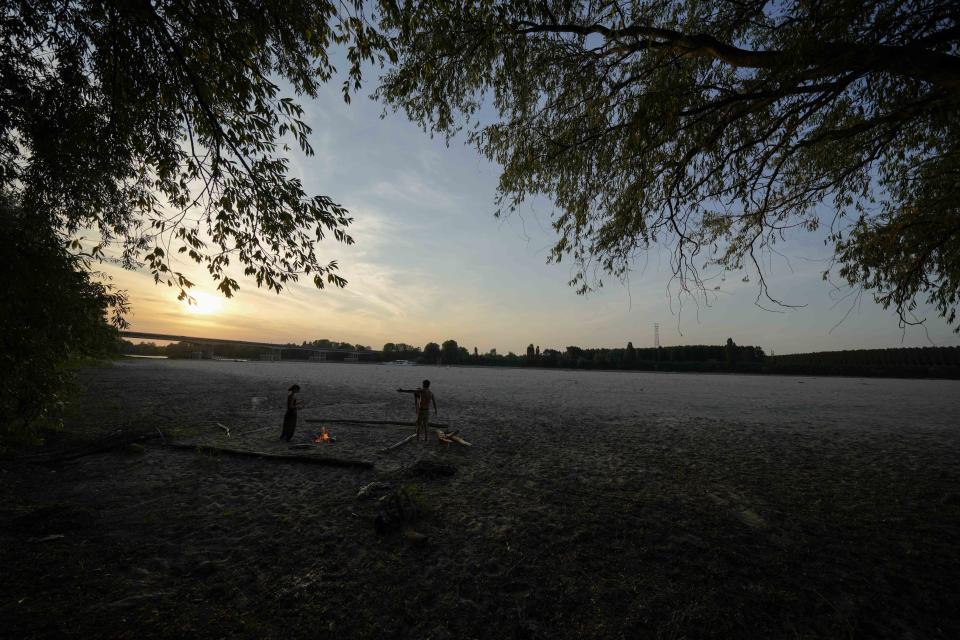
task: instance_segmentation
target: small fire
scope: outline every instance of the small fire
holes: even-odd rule
[[[314,437],[314,443],[319,444],[325,442],[331,442],[333,441],[331,437],[325,427],[323,427],[321,433]]]

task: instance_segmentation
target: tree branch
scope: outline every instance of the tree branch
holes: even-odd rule
[[[520,20],[510,26],[518,35],[539,34],[601,35],[609,41],[634,40],[625,46],[631,50],[660,49],[673,51],[683,56],[699,56],[711,58],[739,68],[770,69],[799,62],[819,77],[869,69],[918,80],[953,90],[960,90],[960,57],[929,50],[915,44],[893,46],[889,45],[836,42],[817,43],[815,48],[798,52],[789,52],[773,50],[755,51],[745,49],[723,42],[708,34],[686,34],[676,30],[638,25],[632,25],[617,29],[600,24],[581,25],[565,23],[557,24],[541,24]]]

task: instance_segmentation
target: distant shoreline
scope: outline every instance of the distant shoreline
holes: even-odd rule
[[[563,350],[535,348],[531,343],[524,354],[470,353],[450,339],[442,347],[432,342],[422,349],[404,345],[405,350],[397,351],[388,342],[382,351],[373,350],[316,352],[313,347],[326,347],[307,343],[283,349],[284,361],[314,361],[394,364],[398,366],[432,362],[442,366],[453,366],[682,373],[727,373],[769,375],[914,379],[960,379],[960,346],[848,350],[782,355],[767,355],[760,347],[737,345],[730,339],[726,345],[685,345],[634,348],[631,342],[625,348],[583,348],[570,346]],[[215,353],[183,342],[160,347],[149,343],[137,345],[124,341],[119,349],[127,354],[145,356],[166,356],[170,359],[186,359],[204,356],[209,359],[234,359],[255,361],[264,356],[259,349],[244,345],[217,345]],[[271,352],[264,360],[276,360],[280,353]]]
[[[150,360],[209,362],[217,362],[280,363],[300,363],[313,365],[336,364],[362,365],[367,366],[376,365],[482,369],[497,368],[509,370],[522,370],[621,373],[637,373],[695,375],[742,375],[756,377],[771,376],[805,378],[835,378],[888,379],[917,380],[960,380],[960,367],[943,375],[902,375],[881,372],[868,374],[855,372],[832,372],[828,371],[816,372],[770,370],[762,371],[753,370],[695,369],[680,370],[674,369],[647,369],[635,368],[631,369],[594,367],[590,368],[556,367],[458,363],[459,364],[441,364],[415,363],[411,365],[395,365],[391,362],[374,362],[370,361],[346,362],[333,360],[323,361],[313,361],[298,359],[275,360],[237,359],[228,358],[218,359],[175,358],[164,356],[134,356],[124,353],[122,357]]]

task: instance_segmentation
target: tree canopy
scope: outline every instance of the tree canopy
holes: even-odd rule
[[[310,156],[309,129],[296,97],[316,98],[320,84],[333,78],[336,71],[328,50],[339,46],[346,58],[344,98],[359,87],[363,62],[382,62],[390,47],[364,19],[361,2],[216,0],[12,0],[0,4],[0,208],[14,260],[4,260],[4,345],[0,383],[0,442],[17,433],[29,437],[38,418],[52,415],[62,400],[70,357],[100,352],[116,338],[104,319],[112,307],[114,324],[122,326],[127,299],[94,274],[96,260],[116,259],[126,267],[147,266],[157,282],[176,287],[184,299],[193,283],[174,263],[175,255],[203,265],[227,297],[240,286],[226,269],[234,260],[256,284],[279,292],[289,282],[308,275],[316,287],[345,285],[336,261],[320,259],[317,243],[328,236],[348,244],[349,213],[329,196],[309,194],[289,168],[291,145]],[[92,247],[77,238],[93,235]]]
[[[111,308],[118,315],[127,310],[124,295],[113,291],[91,271],[90,256],[69,249],[60,236],[37,216],[16,206],[0,193],[0,221],[4,229],[4,247],[13,250],[14,260],[5,253],[0,263],[0,279],[4,284],[4,299],[0,311],[0,434],[0,454],[12,443],[30,443],[36,423],[44,418],[51,427],[59,421],[58,410],[64,402],[70,376],[66,364],[70,359],[102,355],[113,350],[116,332],[105,320],[105,310]]]
[[[183,297],[192,284],[170,259],[178,253],[204,266],[228,297],[239,285],[225,270],[233,259],[261,286],[280,291],[287,282],[308,274],[317,287],[344,285],[335,261],[324,261],[316,254],[316,243],[331,233],[336,241],[350,243],[348,212],[327,195],[310,195],[289,169],[289,144],[312,155],[303,109],[290,95],[316,97],[319,84],[332,78],[336,70],[327,49],[342,44],[349,67],[343,86],[345,98],[359,83],[362,62],[379,60],[384,42],[363,19],[359,2],[338,3],[311,0],[265,3],[248,0],[11,0],[0,7],[0,188],[17,198],[21,206],[64,234],[99,231],[100,243],[118,242],[124,266],[147,265],[157,280],[179,288]]]
[[[434,342],[429,342],[424,347],[423,352],[423,356],[426,362],[433,364],[438,362],[441,357],[441,349],[440,345]]]
[[[553,225],[558,234],[550,259],[573,258],[578,268],[571,282],[582,293],[601,283],[596,270],[623,277],[639,255],[657,243],[671,248],[671,266],[682,292],[708,292],[709,270],[756,272],[760,295],[776,301],[767,284],[763,262],[790,229],[823,229],[835,259],[828,269],[898,312],[903,322],[912,323],[918,301],[931,302],[950,323],[956,323],[960,276],[960,108],[960,32],[955,5],[934,0],[787,0],[783,2],[715,0],[640,0],[632,2],[515,1],[407,2],[384,4],[383,26],[394,35],[399,62],[385,77],[378,96],[433,132],[450,136],[466,127],[468,139],[487,157],[501,165],[498,215],[541,193],[556,202]]]

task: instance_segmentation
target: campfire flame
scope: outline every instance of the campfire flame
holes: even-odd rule
[[[321,433],[314,437],[314,443],[319,444],[325,442],[330,442],[331,438],[325,427],[323,427]]]

